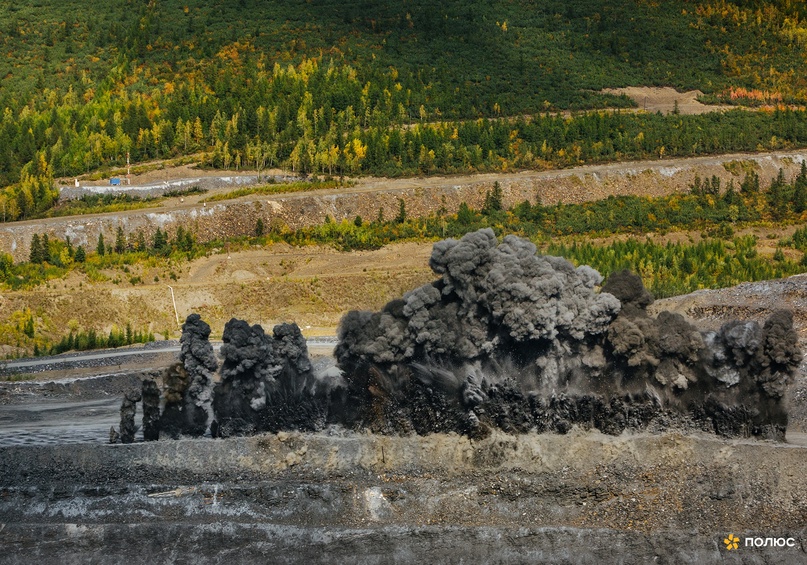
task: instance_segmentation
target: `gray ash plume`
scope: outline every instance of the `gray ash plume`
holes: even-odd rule
[[[266,386],[280,369],[274,362],[274,354],[271,341],[260,325],[251,326],[243,320],[232,319],[224,326],[223,341],[220,352],[224,362],[221,368],[221,381],[216,387],[214,398],[214,409],[216,416],[216,435],[228,436],[233,435],[245,435],[259,431],[256,415],[264,409],[266,404]]]
[[[313,373],[305,340],[296,324],[275,325],[272,337],[266,335],[260,325],[249,326],[245,321],[232,319],[225,325],[221,353],[224,360],[221,370],[221,382],[216,386],[213,405],[216,417],[214,435],[224,437],[260,432],[298,429],[307,430],[321,429],[325,424],[328,387],[320,386]]]
[[[297,324],[281,324],[274,327],[273,336],[267,336],[260,325],[251,326],[245,321],[232,319],[225,325],[221,350],[222,363],[219,382],[215,382],[218,362],[209,340],[210,328],[197,314],[190,314],[182,328],[180,361],[167,369],[162,376],[162,392],[152,378],[143,381],[142,390],[127,394],[122,406],[121,441],[134,442],[136,404],[142,397],[144,437],[146,441],[164,438],[197,437],[204,435],[208,429],[214,437],[245,435],[265,431],[322,429],[327,423],[328,406],[342,398],[337,391],[344,388],[344,382],[340,375],[330,374],[315,376],[304,338]]]
[[[173,438],[184,436],[198,437],[204,435],[213,416],[212,406],[213,381],[218,362],[209,341],[210,327],[198,314],[190,314],[182,327],[182,335],[180,339],[180,361],[166,372],[164,379],[166,390],[164,397],[164,405],[159,423],[160,431]]]
[[[601,276],[589,267],[575,268],[565,259],[537,255],[533,243],[510,235],[499,244],[491,230],[481,230],[457,240],[436,243],[429,265],[440,278],[387,304],[380,312],[350,312],[342,319],[335,356],[346,378],[353,411],[346,418],[352,426],[393,433],[453,431],[475,435],[496,427],[506,431],[551,430],[564,432],[575,424],[617,434],[623,430],[674,425],[694,426],[724,435],[782,437],[788,420],[782,399],[801,357],[789,312],[775,312],[762,327],[752,322],[729,322],[718,332],[702,332],[678,314],[663,312],[654,318],[646,310],[653,300],[638,276],[625,271],[613,274],[598,293]]]
[[[380,312],[348,312],[341,321],[335,354],[339,370],[315,374],[300,329],[294,324],[277,325],[269,337],[260,326],[232,318],[224,327],[219,383],[212,385],[216,362],[208,340],[210,329],[197,315],[190,315],[183,328],[181,361],[164,375],[164,407],[159,423],[163,436],[202,435],[209,420],[212,397],[212,436],[222,437],[283,430],[315,431],[331,424],[388,434],[454,432],[481,438],[495,427],[511,433],[555,431],[565,433],[575,425],[617,435],[625,430],[700,429],[727,436],[755,436],[783,439],[788,419],[783,399],[802,358],[790,312],[774,312],[765,323],[731,321],[716,332],[703,332],[680,315],[663,311],[655,318],[647,310],[654,300],[637,275],[626,271],[615,273],[604,283],[599,273],[587,266],[577,268],[562,258],[537,255],[533,243],[511,235],[499,242],[488,228],[435,244],[429,264],[439,279],[388,303]],[[154,385],[143,386],[144,405],[154,406]],[[127,410],[133,414],[134,398],[127,398]],[[133,437],[127,424],[121,436]],[[150,437],[155,433],[143,418]]]
[[[141,395],[140,391],[135,390],[126,393],[120,410],[121,417],[119,438],[122,443],[130,443],[134,442],[137,428],[135,422],[136,408],[137,404],[141,399]],[[116,443],[118,437],[111,434],[110,443]]]
[[[363,391],[366,403],[377,405],[359,416],[362,425],[390,427],[391,422],[409,422],[419,433],[449,429],[468,431],[478,427],[489,411],[490,399],[507,399],[508,404],[526,404],[529,392],[543,399],[576,387],[580,381],[602,378],[603,358],[602,337],[621,307],[614,295],[594,291],[603,278],[590,267],[575,268],[562,258],[538,256],[532,242],[510,235],[499,244],[492,230],[481,230],[457,240],[446,240],[435,244],[429,266],[441,277],[437,282],[411,291],[377,313],[351,312],[341,322],[336,357],[355,395]],[[512,415],[510,410],[497,417],[505,429],[529,411],[522,405]],[[416,397],[415,407],[408,401]]]
[[[206,433],[213,418],[212,399],[215,374],[218,367],[218,362],[209,340],[210,328],[198,314],[190,314],[182,327],[179,362],[166,369],[162,376],[163,386],[162,392],[154,379],[144,379],[141,390],[127,394],[122,406],[121,441],[128,442],[134,441],[134,413],[136,404],[143,398],[143,427],[144,441],[154,441],[163,436],[176,439],[184,436],[199,437]],[[124,412],[126,417],[124,426]]]
[[[333,380],[327,377],[318,377],[314,373],[305,338],[297,324],[284,323],[274,326],[273,331],[274,350],[280,369],[267,388],[267,402],[265,411],[261,418],[263,429],[273,431],[294,429],[313,431],[323,429],[326,424],[329,400],[335,391]]]

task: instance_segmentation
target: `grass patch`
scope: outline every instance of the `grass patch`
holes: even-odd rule
[[[234,199],[250,195],[258,195],[279,194],[299,192],[332,189],[351,186],[353,184],[342,181],[330,180],[325,181],[303,182],[281,183],[269,183],[262,185],[242,188],[226,193],[214,195],[204,200],[210,202],[221,201]]]
[[[37,379],[35,375],[24,373],[19,374],[15,374],[0,376],[0,381],[5,382],[23,382]],[[0,361],[0,369],[3,365]]]
[[[126,195],[104,195],[104,197],[96,198],[101,195],[88,195],[79,199],[66,201],[38,216],[38,218],[51,218],[69,216],[119,212],[153,207],[160,202],[162,198],[142,198]]]

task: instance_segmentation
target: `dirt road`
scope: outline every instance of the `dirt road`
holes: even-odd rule
[[[576,177],[581,180],[588,177],[603,181],[610,177],[631,177],[643,174],[655,173],[668,178],[678,173],[703,167],[717,167],[724,168],[724,164],[734,161],[754,161],[761,167],[767,162],[788,166],[807,158],[807,150],[762,153],[740,153],[684,158],[632,161],[587,165],[565,169],[542,171],[515,171],[511,173],[485,173],[466,175],[441,175],[410,177],[393,179],[368,176],[352,179],[353,186],[307,192],[299,192],[266,197],[245,196],[235,200],[248,201],[269,198],[284,200],[300,200],[315,196],[324,197],[333,195],[360,194],[379,192],[399,192],[412,189],[435,190],[468,185],[491,185],[497,181],[501,184],[509,184],[527,181],[552,181]],[[213,195],[225,194],[233,190],[231,185],[211,190],[204,194],[179,197],[167,199],[154,209],[143,209],[120,212],[113,214],[119,216],[129,216],[167,209],[193,209]],[[564,202],[568,203],[579,202],[582,195],[560,191],[544,203]],[[587,200],[606,197],[617,193],[604,190],[602,195],[584,198]],[[198,175],[193,168],[184,167],[191,179]],[[271,174],[281,176],[283,170],[264,171],[264,177]],[[254,176],[253,171],[229,175],[250,177]],[[29,223],[42,224],[52,220],[34,220]],[[86,215],[87,218],[100,217],[108,214]],[[165,173],[173,179],[178,180],[172,173]],[[30,222],[16,222],[21,225]],[[134,182],[139,182],[136,176]]]

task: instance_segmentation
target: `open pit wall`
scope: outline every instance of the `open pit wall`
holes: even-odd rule
[[[566,435],[496,435],[477,441],[454,435],[385,437],[362,434],[282,434],[223,440],[187,440],[111,446],[87,445],[0,448],[0,532],[4,563],[236,562],[243,563],[611,563],[806,563],[807,474],[803,472],[807,449],[793,445],[679,434],[610,436],[576,430]],[[745,547],[745,538],[793,539],[791,547]],[[740,548],[727,552],[722,541],[731,533],[740,539]]]
[[[376,220],[381,209],[386,219],[394,218],[398,211],[400,197],[405,201],[409,217],[423,216],[441,209],[453,214],[463,201],[477,210],[482,207],[486,194],[497,180],[503,191],[505,205],[509,207],[525,200],[535,202],[538,196],[544,204],[577,203],[605,198],[610,195],[637,195],[656,196],[688,192],[695,177],[710,178],[714,175],[722,179],[724,187],[733,179],[737,187],[749,170],[756,171],[765,187],[782,167],[788,180],[797,174],[801,163],[807,156],[807,150],[753,155],[739,154],[696,158],[593,165],[554,171],[483,174],[463,177],[437,177],[398,179],[360,179],[354,187],[323,191],[245,197],[229,201],[172,205],[168,207],[10,223],[0,226],[0,249],[11,254],[17,262],[29,257],[31,236],[37,233],[64,240],[68,235],[74,244],[93,250],[102,232],[107,242],[113,242],[119,225],[130,238],[141,231],[149,241],[158,228],[172,233],[180,226],[192,231],[200,242],[235,236],[253,235],[258,218],[263,220],[265,229],[293,229],[322,223],[328,215],[336,221],[352,220],[358,215],[367,220]]]

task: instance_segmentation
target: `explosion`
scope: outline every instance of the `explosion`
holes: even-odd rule
[[[716,332],[703,332],[678,314],[663,311],[655,318],[647,310],[654,300],[637,275],[625,271],[613,274],[604,284],[601,275],[587,265],[576,268],[563,258],[537,255],[535,244],[510,234],[499,243],[491,229],[486,229],[435,244],[429,265],[439,278],[392,301],[378,312],[350,311],[341,321],[335,355],[339,372],[314,373],[302,334],[295,324],[276,325],[270,338],[260,326],[233,319],[225,325],[219,383],[212,382],[218,364],[208,341],[210,329],[195,313],[184,323],[180,363],[166,375],[167,390],[159,423],[166,436],[203,434],[208,423],[214,437],[282,430],[320,430],[331,424],[389,434],[457,432],[480,438],[496,427],[508,432],[553,431],[564,433],[575,425],[617,435],[626,429],[701,429],[727,436],[756,436],[783,439],[788,420],[783,397],[802,358],[789,311],[775,311],[765,323],[731,321]],[[134,395],[125,401],[127,414],[133,414]],[[124,437],[132,437],[130,425]]]

